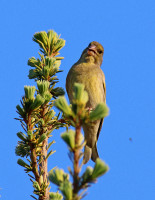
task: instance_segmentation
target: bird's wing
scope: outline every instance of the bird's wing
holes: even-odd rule
[[[105,78],[104,73],[103,76],[103,96],[104,94],[103,100],[105,104],[106,102],[106,91]],[[100,122],[97,134],[97,141],[99,137],[99,135],[103,124],[103,120],[105,119],[101,119]]]
[[[103,119],[101,119],[100,122],[97,134],[97,140],[98,140],[101,130],[103,123]]]
[[[105,77],[103,73],[103,77],[102,81],[103,79],[102,85],[103,83],[103,94],[104,92],[103,96],[104,94],[103,102],[106,103],[106,90]]]
[[[66,90],[70,101],[71,103],[73,96],[72,98],[73,94],[72,96],[73,90],[72,92],[73,88],[72,77],[70,71],[69,72],[66,79]]]

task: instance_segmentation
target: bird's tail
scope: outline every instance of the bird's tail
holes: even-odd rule
[[[99,157],[97,149],[97,145],[95,144],[96,145],[92,148],[90,148],[87,144],[85,147],[84,153],[83,164],[86,164],[90,159],[90,158],[95,162],[98,157]]]
[[[90,160],[92,153],[92,148],[90,148],[90,147],[86,145],[84,151],[83,165],[84,164],[85,164]]]
[[[92,149],[91,159],[95,162],[98,157],[99,157],[97,149],[97,145],[96,143]]]

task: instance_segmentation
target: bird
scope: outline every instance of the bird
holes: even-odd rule
[[[88,94],[88,101],[86,105],[86,108],[93,110],[100,103],[106,103],[106,93],[105,76],[101,68],[102,63],[103,59],[104,50],[103,46],[99,43],[95,41],[93,41],[84,49],[79,60],[71,67],[67,75],[66,82],[66,89],[69,99],[70,103],[72,102],[73,98],[73,89],[74,83],[79,83],[83,84]],[[84,150],[83,164],[86,164],[91,158],[94,163],[99,156],[97,148],[97,142],[102,127],[103,121],[103,119],[86,124],[83,124],[82,127],[84,131],[84,136],[86,143]]]

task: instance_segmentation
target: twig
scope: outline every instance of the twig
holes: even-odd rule
[[[35,176],[36,181],[40,184],[39,185],[41,184],[40,178],[38,170],[37,158],[36,151],[34,144],[30,141],[29,143],[31,152],[30,155],[32,163],[32,170]],[[33,128],[33,127],[31,123],[31,113],[28,114],[27,126],[27,130],[32,130]]]
[[[79,123],[76,127],[75,140],[75,144],[74,159],[74,167],[73,186],[74,187],[73,190],[75,197],[77,196],[79,189],[79,174],[80,170],[79,163],[80,153],[79,144],[80,140],[81,126]]]
[[[48,142],[48,137],[45,137],[47,138],[43,141],[42,146],[41,156],[40,156],[42,161],[41,162],[39,166],[39,169],[40,173],[43,177],[43,181],[45,185],[48,185],[48,174],[47,161],[46,156],[47,158]],[[48,200],[49,198],[49,189],[47,186],[45,189],[44,195],[39,197],[39,200]],[[47,105],[43,105],[42,107],[41,118],[43,118],[43,120],[44,120],[46,112],[47,112]],[[41,135],[44,134],[44,127],[42,127],[41,134]]]

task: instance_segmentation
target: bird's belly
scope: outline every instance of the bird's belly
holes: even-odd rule
[[[87,105],[88,106],[92,108],[95,108],[97,104],[103,102],[103,86],[97,75],[92,73],[91,74],[87,73],[82,74],[82,73],[78,75],[77,75],[74,81],[80,83],[82,83],[85,87],[85,89],[88,93],[89,99]]]

